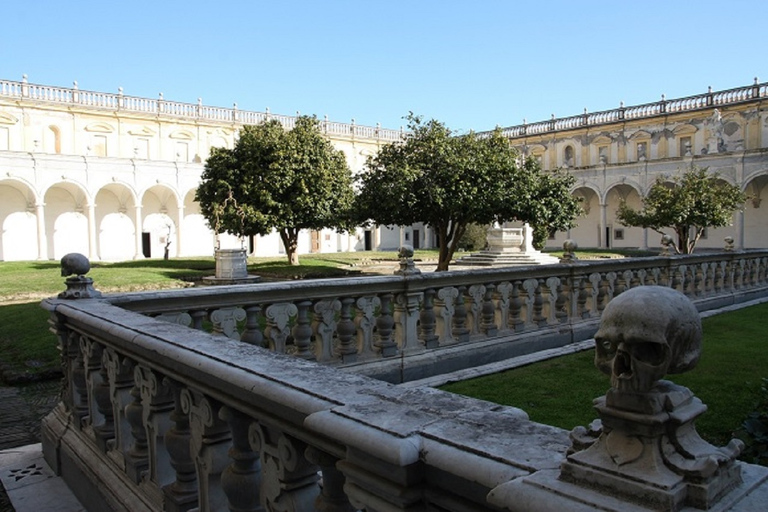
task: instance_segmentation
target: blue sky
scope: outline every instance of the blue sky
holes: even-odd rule
[[[174,0],[115,2],[72,1],[4,1],[0,50],[0,78],[18,80],[26,73],[30,82],[69,87],[77,79],[80,89],[113,92],[122,86],[126,95],[156,98],[161,91],[166,99],[194,103],[199,96],[208,105],[263,111],[268,106],[273,113],[329,115],[330,120],[398,128],[409,111],[441,120],[456,131],[480,130],[548,119],[552,113],[562,116],[616,108],[622,100],[628,105],[691,95],[750,84],[755,76],[768,82],[765,30],[768,6],[765,0],[694,1],[678,0],[634,2],[582,1],[364,1],[318,0],[220,1]]]

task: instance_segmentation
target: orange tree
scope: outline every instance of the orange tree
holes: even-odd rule
[[[214,148],[206,162],[201,182],[196,194],[196,200],[200,202],[201,211],[213,229],[241,236],[269,234],[273,230],[277,231],[284,245],[289,262],[293,265],[299,265],[297,250],[299,232],[304,229],[315,230],[331,228],[341,231],[351,229],[350,210],[353,201],[352,176],[342,152],[335,149],[319,129],[319,122],[313,117],[303,116],[296,119],[295,127],[287,132],[277,120],[268,121],[258,125],[243,127],[233,149]]]
[[[433,119],[426,122],[411,113],[407,118],[409,122],[409,132],[404,141],[384,145],[376,155],[369,157],[365,170],[357,177],[359,192],[356,198],[356,211],[359,222],[383,225],[408,225],[421,222],[435,230],[439,244],[438,271],[447,269],[469,224],[487,224],[516,220],[531,223],[539,237],[554,230],[565,230],[574,225],[573,220],[580,211],[578,203],[569,193],[574,178],[560,173],[542,173],[534,159],[523,159],[498,129],[491,133],[481,135],[471,132],[464,135],[456,135],[442,123]]]
[[[734,212],[739,209],[746,199],[745,194],[741,192],[738,186],[727,183],[714,174],[709,174],[706,168],[693,167],[673,178],[671,183],[663,176],[658,177],[643,200],[643,207],[639,210],[635,210],[622,201],[617,212],[617,218],[622,225],[649,228],[664,235],[663,228],[672,228],[677,236],[676,252],[686,254],[692,253],[705,228],[726,226],[731,224]]]

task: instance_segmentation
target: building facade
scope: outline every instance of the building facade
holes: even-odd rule
[[[79,90],[77,86],[66,88],[29,84],[25,77],[20,83],[0,79],[0,261],[58,259],[68,252],[81,252],[93,260],[112,261],[147,257],[180,256],[212,255],[217,240],[194,200],[205,162],[212,147],[232,147],[241,126],[278,118],[287,129],[293,127],[294,117],[221,108],[167,101],[162,97],[151,99]],[[395,249],[405,241],[423,247],[430,246],[430,233],[421,225],[405,228],[379,228],[340,234],[331,230],[302,233],[299,249],[300,253]],[[343,152],[353,173],[361,171],[367,157],[375,153],[381,145],[401,139],[402,131],[324,120],[321,126],[335,147]],[[275,234],[243,240],[227,235],[221,236],[221,247],[247,246],[249,253],[263,256],[278,255],[284,252],[279,236]]]
[[[566,238],[574,239],[581,247],[660,247],[660,235],[652,230],[622,226],[616,219],[616,213],[622,200],[636,208],[641,206],[643,198],[658,177],[670,178],[692,166],[707,168],[725,181],[739,186],[749,197],[742,210],[735,213],[732,226],[707,230],[702,236],[698,247],[722,248],[724,236],[732,236],[738,248],[768,248],[768,209],[760,203],[768,193],[768,85],[755,80],[755,84],[734,89],[669,100],[663,97],[659,102],[594,113],[585,112],[581,115],[504,128],[503,132],[522,153],[537,158],[544,170],[564,168],[578,179],[572,194],[582,198],[584,215],[577,220],[578,226],[566,233],[557,233],[547,245],[559,247]]]
[[[87,254],[91,260],[112,261],[147,257],[211,255],[217,241],[193,198],[211,147],[233,147],[240,127],[273,118],[292,128],[295,117],[217,107],[154,99],[82,90],[31,84],[24,78],[21,82],[0,79],[0,261],[58,259],[69,251]],[[621,200],[637,207],[658,175],[669,176],[693,165],[709,168],[727,182],[737,184],[750,198],[742,211],[735,213],[733,226],[710,230],[699,243],[703,247],[722,247],[724,236],[733,236],[738,248],[768,247],[768,212],[760,200],[768,194],[768,83],[755,85],[660,102],[504,128],[504,133],[523,154],[537,158],[545,171],[564,167],[578,179],[572,194],[583,198],[584,214],[570,232],[556,234],[548,244],[557,248],[568,237],[583,247],[658,247],[660,236],[652,231],[622,226],[615,219]],[[299,253],[395,249],[405,242],[421,249],[436,246],[433,232],[421,224],[407,227],[383,227],[340,234],[330,230],[302,233]],[[354,174],[362,170],[367,156],[375,154],[382,145],[402,139],[403,131],[322,120],[322,128],[334,146],[343,151]],[[246,246],[250,254],[269,257],[285,251],[276,233],[243,241],[226,235],[220,237],[221,247]]]

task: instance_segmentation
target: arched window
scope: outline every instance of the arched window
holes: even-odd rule
[[[572,146],[569,145],[565,147],[564,152],[564,165],[568,167],[573,167],[574,165],[574,150]]]
[[[60,131],[57,126],[50,125],[46,131],[44,141],[44,145],[43,150],[48,153],[61,154],[61,140]]]

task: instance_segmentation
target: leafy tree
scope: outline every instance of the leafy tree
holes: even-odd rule
[[[572,182],[563,176],[542,174],[533,158],[520,165],[520,156],[498,130],[486,136],[479,136],[473,132],[457,136],[443,124],[433,119],[425,122],[411,113],[408,118],[410,134],[403,142],[388,144],[368,160],[365,171],[357,177],[360,187],[356,209],[362,222],[372,221],[380,225],[407,225],[422,221],[436,231],[439,243],[438,270],[446,270],[468,226],[473,223],[485,225],[512,220],[527,221],[533,225],[544,224],[547,229],[566,229],[572,226],[573,218],[578,211],[578,204],[567,191]],[[548,200],[547,193],[555,193],[562,202],[557,210]]]
[[[352,178],[343,153],[335,149],[320,131],[318,121],[313,117],[303,116],[296,119],[295,128],[285,131],[279,121],[273,120],[254,126],[244,126],[234,148],[214,148],[206,162],[201,183],[196,194],[196,200],[200,202],[202,213],[216,232],[228,232],[238,236],[265,235],[276,229],[284,245],[289,262],[293,265],[298,265],[297,245],[299,232],[304,229],[317,230],[328,228],[347,230],[353,228],[349,216],[353,200]]]
[[[458,244],[458,250],[473,251],[480,250],[484,248],[487,242],[487,237],[489,226],[487,225],[482,225],[474,223],[468,224],[464,233]]]
[[[677,235],[676,252],[686,254],[692,253],[705,228],[731,225],[733,214],[745,201],[746,197],[737,186],[729,184],[719,179],[717,174],[709,174],[706,168],[693,167],[673,178],[673,183],[667,182],[663,176],[658,177],[643,201],[643,209],[635,210],[622,201],[617,214],[618,219],[624,226],[636,226],[653,229],[662,235],[664,227],[671,227]]]

